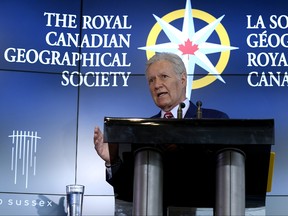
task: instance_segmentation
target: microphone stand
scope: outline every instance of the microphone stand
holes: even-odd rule
[[[179,105],[177,112],[177,117],[178,119],[182,119],[182,110],[185,106],[185,103],[181,102]]]
[[[197,119],[201,119],[202,117],[202,107],[201,109],[202,105],[202,102],[201,101],[197,101],[196,103],[197,107]]]

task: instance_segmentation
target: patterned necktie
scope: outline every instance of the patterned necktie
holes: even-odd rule
[[[169,119],[173,118],[173,114],[171,112],[167,112],[164,114],[164,118]]]

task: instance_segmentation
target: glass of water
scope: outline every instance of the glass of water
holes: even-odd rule
[[[82,185],[72,184],[74,185],[67,185],[66,188],[67,207],[67,216],[82,216],[83,197],[84,193],[84,188],[86,188]]]

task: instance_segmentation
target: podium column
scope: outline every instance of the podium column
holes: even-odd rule
[[[159,216],[163,215],[163,169],[162,158],[161,154],[157,149],[149,148],[140,148],[135,152],[134,173],[134,178],[133,201],[133,215],[138,216],[148,216],[155,215]]]
[[[244,153],[240,150],[236,149],[225,149],[218,153],[217,157],[216,176],[216,197],[215,216],[234,216],[245,215],[245,157]]]

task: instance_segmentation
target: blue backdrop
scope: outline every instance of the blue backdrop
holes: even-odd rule
[[[288,120],[286,108],[288,83],[286,53],[288,45],[287,40],[288,19],[286,1],[282,0],[266,1],[255,0],[246,2],[222,0],[212,1],[206,0],[176,1],[170,0],[157,2],[150,0],[141,1],[97,0],[59,0],[24,1],[10,0],[0,2],[0,120],[1,124],[0,139],[0,215],[14,215],[24,211],[28,214],[41,215],[41,213],[60,214],[62,208],[61,197],[65,197],[65,185],[73,183],[85,184],[85,213],[90,214],[111,214],[113,210],[113,189],[105,182],[105,170],[103,161],[96,155],[93,144],[93,129],[98,124],[102,129],[104,116],[125,117],[150,117],[159,111],[150,97],[144,73],[146,59],[153,54],[153,50],[138,49],[151,45],[157,45],[171,42],[153,15],[162,19],[181,32],[186,3],[191,3],[195,33],[224,15],[217,26],[211,28],[211,33],[205,42],[231,47],[231,50],[207,53],[207,58],[220,74],[225,84],[197,64],[194,69],[189,69],[190,73],[194,72],[194,81],[190,88],[189,96],[192,101],[202,100],[204,107],[219,109],[229,114],[230,118],[259,119],[275,119],[275,145],[272,149],[276,152],[276,157],[272,191],[266,195],[288,195],[287,152],[287,124]],[[88,205],[97,201],[98,205]],[[38,193],[46,196],[39,197]]]

